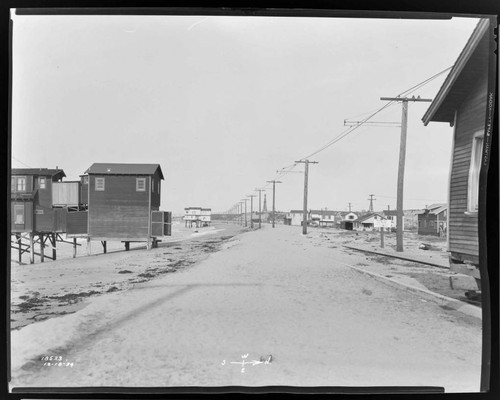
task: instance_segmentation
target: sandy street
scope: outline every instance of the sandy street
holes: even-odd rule
[[[30,324],[12,332],[12,387],[125,386],[260,386],[275,385],[298,386],[443,386],[447,392],[479,391],[481,354],[481,325],[478,321],[423,299],[416,294],[389,286],[349,267],[368,262],[364,254],[344,251],[338,238],[327,239],[315,230],[303,237],[299,227],[264,225],[262,230],[245,232],[224,241],[219,251],[209,253],[188,267],[171,274],[160,274],[148,281],[138,282],[125,290],[113,291],[89,298],[86,306],[73,313]],[[164,246],[150,252],[139,250],[132,253],[150,263],[168,250]],[[98,263],[121,263],[118,268],[129,269],[126,259],[100,257],[92,258]],[[44,366],[43,356],[54,356],[62,365]],[[405,262],[395,260],[394,267]]]

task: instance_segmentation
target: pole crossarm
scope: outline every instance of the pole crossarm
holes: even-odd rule
[[[404,101],[423,102],[431,102],[434,100],[430,99],[423,99],[419,97],[421,96],[414,97],[416,96],[411,96],[413,97],[382,97],[379,99],[386,101]]]
[[[344,126],[362,126],[360,125],[369,126],[390,127],[401,127],[401,123],[399,122],[383,122],[369,121],[371,122],[348,120],[344,120]]]

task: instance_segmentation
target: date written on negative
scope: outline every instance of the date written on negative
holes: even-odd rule
[[[43,366],[48,367],[73,367],[75,363],[71,362],[68,362],[68,360],[63,361],[63,357],[61,356],[44,356],[39,360],[44,361]]]

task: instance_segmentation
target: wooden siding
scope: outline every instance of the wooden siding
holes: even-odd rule
[[[67,209],[57,209],[36,205],[35,210],[34,219],[35,217],[34,231],[39,232],[47,233],[56,232],[61,233],[66,231],[66,219]]]
[[[457,119],[455,129],[455,144],[453,155],[450,184],[449,224],[448,228],[449,236],[449,250],[453,253],[458,253],[477,258],[479,253],[478,234],[478,223],[477,214],[467,215],[468,184],[473,138],[474,133],[484,129],[487,96],[486,79],[477,79],[473,90],[464,101],[457,112]]]
[[[68,235],[73,236],[83,235],[87,234],[88,211],[80,211],[76,212],[67,212],[67,228],[66,230]]]
[[[80,191],[80,204],[88,204],[88,188],[89,186],[87,182],[87,184],[83,183],[83,177],[82,179]]]
[[[139,238],[147,239],[149,231],[149,215],[150,211],[149,204],[149,180],[146,176],[146,191],[136,191],[136,180],[137,176],[119,175],[89,175],[89,235],[94,238],[118,238],[122,239]],[[105,191],[95,191],[95,177],[105,177]]]
[[[37,204],[46,207],[51,207],[52,203],[52,185],[51,176],[32,176],[33,182],[33,189],[38,191],[38,200]],[[39,185],[39,177],[45,178],[45,188],[41,189]]]
[[[80,182],[54,182],[52,185],[52,206],[76,206],[80,204]]]
[[[155,175],[151,177],[152,181],[151,201],[151,205],[154,209],[154,207],[158,208],[160,207],[161,195],[161,181],[159,173],[159,171],[157,171]],[[158,193],[158,182],[160,185],[160,190]]]

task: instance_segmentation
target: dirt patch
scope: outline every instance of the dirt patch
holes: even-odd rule
[[[125,274],[132,273],[132,271],[126,270],[122,270],[117,273],[121,274]]]
[[[465,291],[461,289],[453,289],[451,288],[448,275],[438,274],[430,272],[423,272],[421,273],[409,273],[404,275],[410,276],[415,279],[422,284],[431,291],[451,298],[466,302],[469,300],[465,297]],[[475,303],[473,304],[480,305]]]

